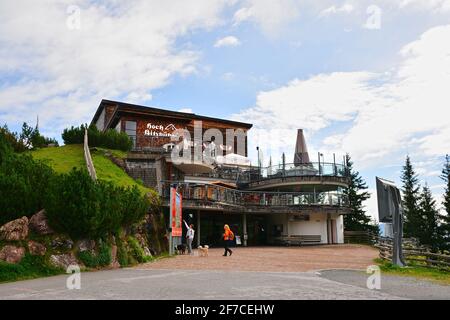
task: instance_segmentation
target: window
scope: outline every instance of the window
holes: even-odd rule
[[[136,126],[136,121],[125,121],[125,130],[126,134],[130,137],[133,143],[133,148],[137,147],[136,146],[136,130],[137,124]]]

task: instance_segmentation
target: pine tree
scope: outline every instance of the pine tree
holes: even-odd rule
[[[350,155],[346,155],[347,168],[349,176],[349,186],[344,192],[348,198],[350,210],[350,214],[344,215],[344,222],[345,230],[352,231],[370,231],[378,233],[378,226],[370,224],[371,220],[369,216],[367,216],[364,207],[363,202],[370,198],[370,193],[366,191],[368,187],[366,183],[360,175],[358,171],[354,170]]]
[[[442,247],[443,241],[442,233],[440,232],[439,223],[440,216],[438,211],[436,207],[436,202],[433,198],[432,194],[428,186],[426,184],[420,196],[419,207],[419,211],[423,219],[423,223],[421,227],[421,235],[419,239],[420,243],[426,245],[430,246],[434,251],[438,251]]]
[[[418,203],[420,196],[420,187],[418,184],[418,178],[414,170],[409,156],[407,156],[405,165],[403,168],[401,179],[403,184],[402,190],[403,196],[404,222],[404,233],[405,237],[412,237],[420,239],[421,235],[421,228],[423,220],[418,209]]]
[[[441,228],[444,238],[445,242],[443,247],[446,249],[450,249],[450,156],[446,154],[446,161],[442,173],[441,178],[445,183],[445,187],[443,204],[446,212],[441,216]]]

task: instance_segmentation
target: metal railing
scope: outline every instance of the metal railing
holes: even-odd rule
[[[194,174],[190,174],[191,176],[209,178],[214,178],[232,180],[241,183],[249,183],[272,179],[296,177],[309,177],[313,176],[322,177],[348,177],[348,169],[343,165],[331,163],[311,163],[302,165],[288,164],[259,168],[255,167],[247,169],[236,167],[217,166],[212,173],[208,173]]]
[[[346,195],[340,191],[314,192],[268,192],[246,191],[237,190],[220,186],[208,184],[189,183],[181,182],[172,182],[164,181],[162,184],[162,197],[166,199],[170,198],[170,188],[172,185],[177,186],[178,192],[181,193],[184,200],[190,200],[208,202],[215,202],[229,205],[244,206],[306,206],[310,205],[329,206],[346,206],[348,203]]]

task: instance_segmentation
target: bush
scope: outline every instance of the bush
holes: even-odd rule
[[[99,247],[98,254],[95,254],[89,251],[85,251],[81,252],[78,253],[78,257],[83,263],[86,267],[93,268],[102,267],[110,265],[112,261],[111,248],[108,244],[104,243],[101,243]]]
[[[44,208],[44,196],[48,191],[49,182],[54,173],[50,167],[39,161],[33,160],[31,156],[27,154],[13,154],[11,145],[5,137],[5,135],[0,133],[0,209],[0,225],[23,216],[30,216]]]
[[[0,154],[7,152],[7,151],[22,152],[26,151],[27,149],[24,144],[19,138],[17,133],[10,132],[7,126],[5,125],[2,127],[0,127]]]
[[[131,235],[128,239],[128,243],[130,247],[130,251],[132,255],[132,256],[137,262],[142,263],[147,262],[152,259],[151,258],[151,257],[146,256],[144,251],[137,240],[133,237]]]
[[[33,256],[29,254],[26,254],[19,264],[13,264],[1,261],[0,262],[0,282],[13,281],[48,276],[60,274],[64,272],[64,270],[53,266],[48,263],[45,257],[41,256]]]
[[[74,239],[88,238],[92,239],[105,238],[108,234],[115,233],[125,224],[132,224],[140,221],[149,208],[149,203],[147,198],[141,195],[137,196],[136,188],[130,189],[116,186],[109,182],[103,181],[93,181],[85,170],[73,169],[70,173],[57,176],[51,181],[46,203],[46,212],[50,224],[57,232],[67,233]]]
[[[104,132],[99,131],[95,125],[87,126],[87,124],[77,127],[73,127],[73,126],[69,129],[64,129],[62,134],[62,138],[65,144],[84,144],[84,137],[85,129],[88,128],[88,138],[90,147],[100,147],[125,151],[130,151],[133,145],[132,141],[126,133],[118,132],[113,129],[109,129]]]
[[[91,268],[96,268],[98,265],[97,257],[91,252],[89,251],[83,251],[78,253],[78,257],[80,260],[86,267]]]
[[[147,196],[143,196],[137,187],[138,186],[134,186],[126,191],[128,192],[123,192],[120,200],[124,208],[123,218],[122,225],[126,227],[131,225],[142,220],[147,212],[148,212],[151,205],[150,200]]]
[[[118,241],[117,244],[117,258],[119,263],[121,267],[125,267],[129,265],[130,265],[128,254],[126,247],[126,246],[122,241]]]
[[[112,262],[111,246],[105,243],[103,243],[99,246],[99,250],[97,258],[98,258],[98,265],[101,266],[107,266],[111,264]]]

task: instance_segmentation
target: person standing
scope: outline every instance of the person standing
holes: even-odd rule
[[[188,225],[184,219],[183,221],[187,229],[186,236],[187,243],[188,249],[188,253],[191,254],[192,254],[192,244],[194,237],[195,232],[193,224]]]
[[[227,256],[228,251],[229,252],[231,257],[233,251],[229,248],[232,244],[234,239],[234,234],[230,229],[230,228],[226,223],[224,226],[224,235],[223,233],[224,247],[225,251],[223,255],[223,256]]]

